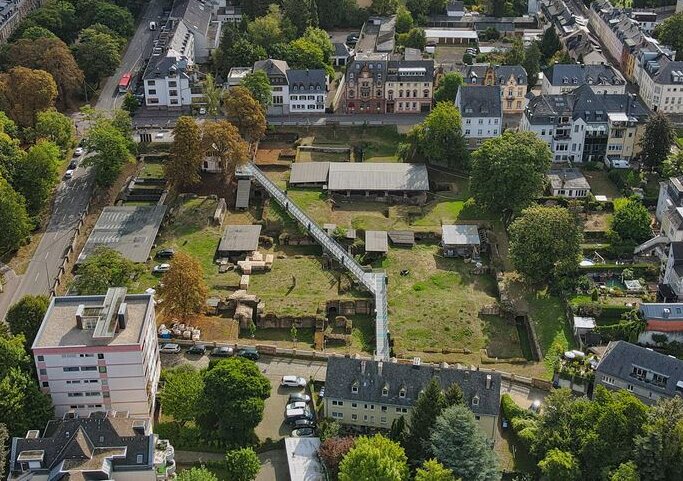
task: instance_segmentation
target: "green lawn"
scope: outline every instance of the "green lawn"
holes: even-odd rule
[[[472,266],[458,259],[442,258],[436,245],[418,245],[410,249],[390,249],[387,259],[381,264],[386,268],[389,279],[389,317],[392,335],[395,340],[395,351],[399,357],[410,357],[416,353],[433,351],[467,349],[475,352],[487,348],[491,357],[522,357],[521,348],[515,327],[495,316],[479,316],[479,309],[496,301],[495,279],[488,275],[476,275],[471,273]],[[407,276],[401,276],[400,271],[406,269],[410,271]]]
[[[604,195],[611,200],[620,197],[621,193],[618,187],[610,180],[606,171],[602,170],[592,170],[584,169],[582,172],[591,187],[591,191],[593,195]]]
[[[560,299],[550,294],[545,290],[529,292],[526,297],[529,307],[529,316],[534,324],[536,334],[543,353],[544,355],[552,343],[557,339],[565,339],[570,346],[574,344],[571,329],[566,318],[564,307]]]

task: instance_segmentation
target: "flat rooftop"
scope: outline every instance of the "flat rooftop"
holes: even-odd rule
[[[129,345],[139,344],[141,340],[144,321],[152,304],[152,294],[127,294],[122,299],[127,308],[126,328],[117,330],[111,337],[94,338],[97,330],[92,323],[91,329],[82,329],[77,325],[76,314],[80,306],[84,306],[83,313],[83,318],[95,321],[99,318],[103,320],[107,314],[106,295],[76,296],[63,296],[53,298],[47,311],[33,345],[33,349],[74,346]],[[115,311],[112,316],[117,317]]]
[[[442,241],[444,245],[480,245],[480,239],[477,225],[463,224],[458,224],[454,225],[442,225]]]
[[[329,172],[328,189],[332,191],[346,190],[389,191],[428,191],[429,187],[427,167],[423,164],[395,163],[365,163],[333,162],[329,165]]]
[[[113,206],[104,208],[94,228],[77,260],[77,264],[83,263],[89,255],[98,247],[102,246],[114,249],[133,262],[146,262],[148,258],[166,211],[166,206]]]
[[[320,445],[320,439],[316,437],[304,437],[300,438],[286,437],[285,444],[289,472],[291,481],[322,481],[325,479],[321,465],[318,459],[317,452]]]
[[[328,176],[330,166],[330,162],[296,162],[291,165],[291,171],[289,181],[290,184],[299,184],[326,183]]]
[[[237,252],[254,251],[258,250],[258,243],[262,225],[229,225],[225,229],[218,248],[219,253],[235,251]]]

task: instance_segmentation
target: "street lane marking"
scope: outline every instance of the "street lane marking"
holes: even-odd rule
[[[36,275],[34,281],[35,283],[38,279],[40,274],[40,272],[36,273]]]
[[[46,261],[48,258],[50,253],[48,252],[50,251],[46,252],[45,259]]]

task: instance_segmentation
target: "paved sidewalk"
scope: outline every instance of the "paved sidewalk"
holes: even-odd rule
[[[21,278],[7,265],[0,263],[0,274],[3,278],[3,282],[0,286],[0,321],[3,320],[12,303],[12,300],[20,284]]]

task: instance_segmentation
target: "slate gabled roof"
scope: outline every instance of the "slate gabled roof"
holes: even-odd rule
[[[458,96],[460,100],[460,112],[462,117],[501,117],[502,111],[500,88],[499,86],[480,86],[462,85],[459,90]]]
[[[331,399],[354,400],[362,402],[373,402],[403,406],[412,406],[420,393],[432,378],[436,378],[444,389],[455,383],[461,387],[465,401],[472,411],[478,415],[499,415],[501,379],[500,373],[457,369],[448,367],[440,368],[429,365],[415,366],[390,362],[368,361],[349,358],[332,357],[328,360],[326,378],[326,397]],[[486,388],[487,376],[490,376],[490,388]],[[351,392],[354,385],[358,387],[358,393]],[[387,394],[383,396],[383,390],[386,386]],[[405,391],[405,396],[401,397],[400,392]]]

